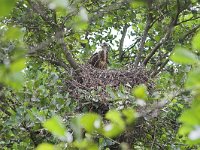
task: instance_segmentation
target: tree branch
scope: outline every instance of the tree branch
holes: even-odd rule
[[[155,46],[146,58],[144,59],[143,64],[145,67],[149,61],[154,55],[160,47],[161,46],[167,41],[170,36],[171,32],[172,34],[173,29],[177,24],[178,19],[179,15],[183,10],[180,9],[180,4],[179,0],[177,0],[177,12],[175,18],[173,18],[172,16],[171,21],[168,27],[166,34],[161,39]]]
[[[191,21],[196,20],[200,18],[200,16],[196,17],[192,17],[190,18],[177,23],[177,25],[179,25],[183,23]]]
[[[149,12],[147,16],[147,20],[145,29],[143,35],[141,39],[139,50],[139,51],[136,57],[134,66],[137,67],[141,59],[142,51],[143,53],[145,43],[148,33],[149,29],[153,26],[151,26],[152,18],[152,13],[150,12],[151,10],[152,5],[152,1],[149,1],[148,4],[148,12]]]
[[[35,0],[37,1],[28,0],[27,1],[33,10],[34,11],[41,17],[43,21],[49,25],[51,25],[53,28],[56,27],[55,20],[55,15],[51,16],[54,18],[49,18],[46,12],[45,7],[43,7],[44,5],[40,2],[42,1]]]
[[[145,66],[146,66],[148,62],[153,56],[160,47],[160,46],[166,42],[170,35],[173,29],[173,26],[169,25],[171,26],[169,27],[167,32],[166,33],[162,39],[161,37],[161,39],[155,46],[149,54],[150,55],[146,55],[148,56],[144,59],[143,64]]]
[[[35,54],[29,54],[28,57],[39,58],[44,61],[48,62],[53,65],[62,67],[63,68],[67,71],[69,70],[69,65],[66,64],[63,60],[59,60],[55,58],[52,58],[52,56],[43,55],[45,56],[43,56]]]
[[[128,51],[134,47],[135,47],[135,46],[140,40],[140,38],[136,38],[135,42],[127,48],[126,47],[126,51]]]
[[[155,77],[161,70],[162,72],[162,69],[166,66],[169,61],[169,58],[167,58],[160,66],[157,70],[153,71],[150,76],[153,77]]]
[[[79,66],[76,62],[72,56],[72,55],[67,48],[66,42],[65,44],[63,37],[62,39],[62,41],[61,45],[66,58],[66,59],[69,63],[71,67],[75,70],[79,69]]]
[[[57,24],[55,24],[48,20],[50,19],[43,13],[44,12],[40,9],[41,5],[40,7],[37,3],[34,3],[30,0],[28,0],[29,3],[34,10],[35,11],[40,15],[45,22],[50,24],[55,30],[55,32],[56,40],[60,43],[67,61],[68,61],[71,67],[76,70],[77,68],[78,70],[78,65],[67,48],[67,46],[64,41],[64,35],[65,31],[63,26],[61,24],[60,28]],[[54,61],[53,62],[51,61],[52,63],[60,65],[64,67],[63,63],[59,63]],[[52,20],[55,21],[55,18]],[[55,17],[54,15],[53,17]]]
[[[66,59],[70,65],[74,70],[78,70],[79,68],[79,66],[76,62],[72,56],[72,55],[68,49],[66,44],[64,40],[65,31],[64,28],[60,27],[60,28],[59,32],[56,32],[56,39],[58,42],[59,43],[60,43],[62,49]]]
[[[129,26],[128,24],[125,24],[122,31],[122,36],[120,40],[120,44],[118,49],[119,53],[119,61],[121,62],[123,59],[124,52],[123,49],[124,41],[127,31],[127,30]]]
[[[197,26],[193,28],[183,36],[180,40],[181,43],[190,35],[192,34],[200,28],[200,25],[197,25]]]
[[[116,10],[122,7],[123,6],[125,6],[132,2],[132,0],[123,0],[123,1],[116,3],[114,4],[116,5],[111,4],[103,8],[103,10],[95,10],[94,14],[95,13],[97,13],[93,16],[95,17],[91,17],[89,20],[89,24],[90,23],[96,20],[97,19],[98,19],[104,16],[104,14],[107,14]]]

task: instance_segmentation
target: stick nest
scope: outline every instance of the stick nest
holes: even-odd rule
[[[135,86],[141,84],[146,84],[148,88],[152,88],[151,87],[148,83],[149,79],[148,72],[142,67],[135,68],[133,67],[128,67],[124,69],[118,70],[104,70],[96,68],[88,64],[80,66],[81,70],[77,73],[76,71],[72,71],[72,78],[67,80],[66,79],[67,90],[70,94],[71,97],[79,102],[79,109],[83,110],[83,107],[87,105],[87,111],[89,110],[88,109],[99,113],[100,112],[95,110],[100,109],[101,109],[101,113],[106,111],[109,110],[109,106],[108,99],[110,99],[110,95],[108,94],[107,89],[108,87],[117,90],[122,85],[127,88],[131,89]]]

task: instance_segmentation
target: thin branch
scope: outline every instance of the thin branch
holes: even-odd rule
[[[146,58],[144,59],[143,64],[145,66],[146,66],[149,60],[150,60],[160,47],[160,46],[166,42],[170,35],[173,29],[173,26],[172,26],[170,27],[169,27],[167,32],[166,33],[162,39],[161,37],[161,39],[155,46]]]
[[[49,44],[53,41],[51,38],[50,40],[44,41],[40,43],[36,46],[34,47],[30,46],[29,48],[29,52],[28,52],[27,56],[32,56],[39,52],[46,47],[50,45]]]
[[[178,18],[181,11],[180,12],[180,7],[179,0],[177,0],[177,5],[178,5],[177,9],[177,13],[175,17],[176,18],[171,18],[171,21],[168,27],[166,34],[161,39],[155,46],[146,58],[144,59],[143,64],[145,67],[149,61],[154,55],[161,46],[167,41],[171,34],[173,30],[173,29],[177,24]]]
[[[54,65],[63,67],[64,69],[68,71],[69,70],[69,66],[64,62],[60,60],[58,61],[59,60],[45,58],[45,61],[47,61]]]
[[[160,73],[165,66],[166,66],[169,61],[169,58],[168,58],[164,61],[166,62],[164,62],[160,65],[159,69],[158,69],[153,72],[151,72],[153,73],[149,76],[154,77],[159,73]]]
[[[27,0],[27,1],[33,10],[34,11],[42,18],[42,21],[43,19],[45,23],[52,26],[53,27],[57,26],[56,25],[54,22],[55,16],[53,16],[52,22],[51,20],[46,13],[45,8],[41,2],[42,1],[37,1]],[[42,7],[44,8],[41,8]]]
[[[6,109],[8,106],[7,107],[3,106],[0,106],[1,113],[2,112],[5,114],[9,116],[13,115]]]
[[[122,31],[122,36],[120,40],[120,44],[118,49],[119,53],[119,61],[121,62],[123,59],[124,52],[123,49],[124,41],[127,31],[127,30],[129,26],[128,24],[125,24]]]
[[[179,25],[183,23],[185,23],[191,21],[196,20],[200,18],[200,16],[196,17],[192,17],[190,18],[177,23],[177,25]]]
[[[152,20],[152,13],[150,12],[151,10],[152,5],[152,1],[149,1],[148,5],[149,9],[148,10],[149,12],[147,16],[147,20],[145,29],[143,35],[141,39],[139,50],[139,51],[136,57],[134,66],[137,67],[141,59],[142,51],[143,53],[145,43],[148,33],[149,29],[153,26],[151,26]]]
[[[138,116],[140,117],[138,118],[143,117],[156,117],[163,108],[167,106],[173,99],[181,95],[186,91],[182,89],[184,88],[179,88],[178,90],[170,92],[170,93],[165,96],[165,97],[158,101],[155,101],[150,108],[146,109],[141,109],[141,111],[140,111]],[[155,116],[156,115],[152,115],[156,113],[157,115]]]
[[[181,1],[177,0],[177,9],[176,18],[175,16],[174,24],[177,25],[178,19],[179,16],[182,10],[181,9],[180,2]]]
[[[133,44],[128,47],[124,49],[123,58],[124,60],[124,58],[128,58],[129,59],[131,57],[130,54],[130,52],[128,56],[125,56],[126,52],[129,52],[129,49],[130,51],[133,47],[137,46],[136,45],[140,40],[140,38],[136,38],[136,39]],[[115,54],[114,57],[117,57],[118,55],[119,54]]]
[[[160,21],[164,19],[165,18],[161,15],[159,16],[156,18],[157,17],[152,17],[152,21],[150,27],[150,28],[158,21]]]
[[[66,59],[69,63],[71,67],[75,70],[79,69],[79,66],[76,62],[72,56],[72,55],[67,48],[67,46],[65,42],[64,43],[64,39],[63,38],[63,43],[61,44],[65,55]]]
[[[69,52],[65,43],[64,42],[64,38],[61,37],[64,37],[63,32],[57,32],[55,37],[58,43],[62,45],[61,46],[66,57],[66,59],[74,70],[78,69],[78,65],[72,57],[71,53]],[[34,57],[38,56],[38,53],[43,49],[49,45],[50,43],[54,41],[53,39],[49,39],[49,40],[41,42],[41,43],[37,45],[39,46],[34,47],[30,47],[30,49],[27,55],[29,57]],[[53,60],[49,58],[45,57],[40,57],[43,59],[45,58],[45,60],[53,64],[53,65],[57,65],[62,67],[66,70],[68,67],[68,66],[64,61],[60,60],[59,61],[57,60]]]
[[[158,60],[156,64],[154,65],[150,71],[151,73],[154,72],[159,69],[159,68],[163,63],[164,60],[167,60],[165,59],[169,57],[169,51],[166,51],[168,52],[164,52],[166,53],[162,55],[163,54],[159,54],[159,58],[156,60]]]
[[[50,56],[45,56],[47,55],[43,56],[35,54],[30,54],[26,56],[36,58],[38,58],[44,61],[48,62],[53,65],[62,67],[63,68],[67,71],[69,70],[69,65],[66,64],[63,60],[59,60],[55,58],[53,58]]]
[[[98,19],[104,16],[104,14],[107,14],[114,11],[122,8],[122,6],[126,6],[127,5],[128,6],[130,2],[131,4],[132,0],[125,0],[118,3],[113,4],[115,5],[111,4],[103,8],[103,12],[102,10],[97,11],[99,10],[95,10],[94,14],[95,13],[96,13],[93,18],[92,16],[89,20],[90,23],[96,20],[97,19]]]
[[[198,25],[197,26],[193,28],[183,36],[180,40],[180,42],[184,41],[188,36],[192,34],[200,28],[200,24]]]
[[[57,24],[57,15],[56,10],[52,10],[54,23]]]
[[[140,41],[140,38],[136,38],[134,43],[125,49],[125,51],[129,51],[130,50],[134,47],[135,47],[138,42]]]
[[[60,28],[58,25],[51,22],[50,24],[53,28],[56,27],[55,31],[56,33],[56,40],[61,43],[61,46],[65,55],[66,59],[69,63],[72,68],[76,70],[78,69],[78,65],[74,59],[73,58],[71,54],[67,48],[67,46],[65,42],[64,41],[64,37],[65,31],[63,26],[61,24]],[[30,0],[28,0],[29,3],[34,10],[35,11],[38,13],[39,13],[39,14],[46,23],[49,23],[50,22],[48,17],[44,14],[42,10],[40,10],[40,6],[38,4],[34,3]],[[54,61],[53,63],[55,63]]]

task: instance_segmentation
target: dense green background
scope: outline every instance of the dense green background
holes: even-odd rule
[[[39,149],[37,150],[69,149],[95,150],[100,149],[121,149],[125,150],[132,149],[200,149],[200,62],[199,58],[200,50],[200,3],[196,0],[151,0],[147,1],[139,0],[13,0],[0,0],[0,149]],[[79,64],[84,64],[102,42],[107,42],[112,48],[109,52],[109,69],[122,70],[127,67],[144,67],[148,72],[148,84],[134,87],[129,91],[123,84],[117,90],[110,88],[105,89],[110,95],[111,99],[105,103],[110,106],[106,114],[98,113],[100,108],[95,91],[81,93],[82,100],[75,100],[67,90],[66,81],[71,81],[73,76],[72,72],[79,68]],[[96,107],[96,112],[92,112],[89,107],[91,105]]]

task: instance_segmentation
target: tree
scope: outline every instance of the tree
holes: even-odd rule
[[[1,17],[0,30],[1,37],[0,42],[1,46],[0,53],[0,78],[0,98],[2,102],[0,108],[1,122],[0,126],[2,131],[0,135],[3,148],[21,149],[25,147],[31,149],[46,141],[62,147],[64,143],[69,142],[69,146],[81,149],[98,148],[104,149],[108,147],[111,149],[120,147],[126,149],[130,148],[139,149],[143,148],[160,149],[190,148],[191,145],[183,145],[184,141],[192,126],[188,127],[182,111],[191,104],[181,99],[191,99],[191,89],[184,89],[184,83],[191,83],[189,87],[194,87],[193,79],[199,77],[190,72],[187,80],[187,72],[199,63],[199,49],[198,44],[199,34],[192,40],[193,35],[200,29],[199,1],[195,0],[173,0],[169,1],[155,0],[144,1],[140,0],[120,0],[116,1],[110,0],[103,1],[87,0],[74,1],[70,0],[48,0],[44,1],[34,0],[12,0],[11,3],[2,3],[3,8],[0,13]],[[106,41],[113,48],[109,52],[109,69],[103,72],[84,65],[95,50],[97,46]],[[176,119],[182,114],[181,121],[186,124],[182,130],[182,138],[177,135],[179,124]],[[110,124],[116,128],[111,132],[105,132],[106,126],[104,119],[108,119]],[[99,86],[88,89],[88,84],[82,84],[84,79]],[[117,88],[113,88],[107,83],[102,81],[110,78]],[[100,122],[99,131],[92,127],[96,120]],[[140,117],[131,125],[135,117],[135,108]],[[170,55],[174,52],[172,60],[182,64],[178,65],[170,60]],[[44,128],[52,132],[59,139],[55,139]],[[89,137],[82,135],[82,126],[86,132]],[[130,68],[131,73],[127,73],[124,68]],[[126,85],[132,80],[136,80],[134,84]],[[67,131],[67,140],[62,138]],[[64,119],[63,123],[55,113]],[[81,118],[77,113],[85,113]],[[72,140],[71,130],[75,131]],[[42,146],[52,147],[49,143]],[[193,49],[193,54],[186,49]],[[120,80],[123,75],[124,85]],[[147,84],[138,86],[134,86],[141,83]],[[92,111],[101,114],[99,115],[91,113]],[[185,114],[193,113],[193,109]],[[100,78],[102,74],[107,77]],[[69,121],[71,117],[76,119]],[[129,42],[125,41],[129,38]]]

